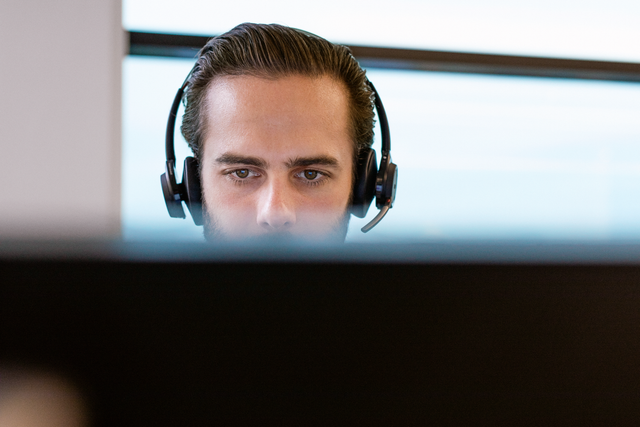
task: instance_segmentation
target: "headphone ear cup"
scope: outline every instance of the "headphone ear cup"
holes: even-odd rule
[[[175,188],[170,181],[168,176],[169,170],[161,175],[161,184],[165,201],[166,206],[170,217],[177,218],[185,218],[184,210],[182,206],[180,194],[175,192],[174,189]]]
[[[387,204],[392,207],[395,199],[396,193],[398,170],[397,166],[393,163],[390,162],[386,168],[384,175],[381,180],[382,183],[381,190],[377,196],[376,204],[378,208],[383,208],[381,207]]]
[[[351,213],[360,218],[364,218],[375,195],[375,188],[377,172],[376,152],[372,148],[367,148],[360,153],[356,167],[356,175],[353,189],[352,198]]]
[[[182,183],[184,185],[185,193],[185,201],[193,220],[196,225],[203,225],[202,198],[201,184],[199,170],[199,162],[193,157],[186,157],[184,164]]]

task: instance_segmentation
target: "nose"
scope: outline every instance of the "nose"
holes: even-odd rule
[[[257,217],[257,221],[260,227],[270,232],[282,232],[291,228],[296,222],[296,215],[294,203],[294,190],[289,187],[288,183],[274,179],[264,185],[260,196]]]

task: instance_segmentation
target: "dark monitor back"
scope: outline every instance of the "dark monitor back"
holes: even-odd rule
[[[95,426],[253,425],[528,425],[635,424],[640,416],[640,266],[627,262],[466,262],[423,260],[385,262],[308,260],[292,257],[276,260],[201,258],[176,262],[161,258],[135,259],[95,255],[6,257],[0,263],[0,363],[45,367],[72,378],[86,394]]]

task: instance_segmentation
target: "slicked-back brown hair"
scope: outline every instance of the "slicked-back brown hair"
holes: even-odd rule
[[[344,84],[349,101],[350,127],[351,137],[354,144],[354,162],[361,149],[371,146],[373,139],[374,116],[372,92],[367,83],[365,72],[359,65],[347,47],[334,44],[316,35],[300,30],[275,24],[261,24],[243,23],[224,34],[210,40],[201,51],[185,93],[185,109],[181,130],[196,158],[200,158],[206,129],[206,95],[210,82],[220,76],[230,76],[247,75],[264,78],[275,79],[292,75],[315,77],[329,76]]]

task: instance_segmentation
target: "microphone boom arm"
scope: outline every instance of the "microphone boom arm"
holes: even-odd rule
[[[383,206],[375,217],[367,224],[363,227],[361,229],[362,233],[366,233],[376,226],[383,218],[386,215],[390,208],[390,202]]]

